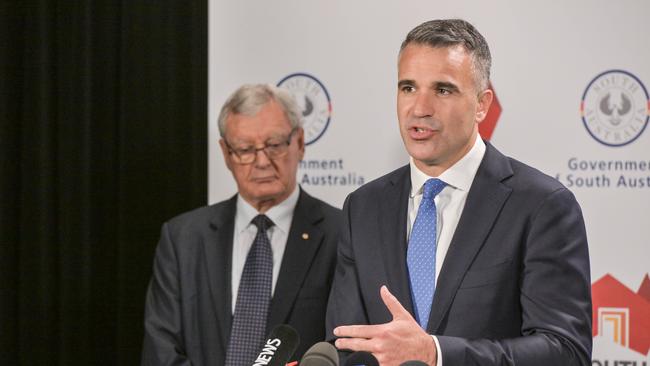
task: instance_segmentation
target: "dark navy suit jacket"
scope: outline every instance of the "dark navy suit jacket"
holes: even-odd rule
[[[572,193],[554,179],[501,153],[489,144],[469,192],[464,209],[439,275],[427,331],[438,336],[444,366],[463,365],[590,365],[592,343],[591,324],[590,268],[586,235],[581,210]],[[413,309],[406,263],[408,198],[411,187],[409,166],[405,166],[361,187],[347,198],[344,207],[338,262],[328,308],[328,338],[333,339],[332,331],[335,326],[350,324],[378,324],[391,321],[391,316],[380,298],[379,289],[384,284],[413,315]]]
[[[229,341],[232,319],[231,278],[232,251],[236,204],[236,196],[228,200],[183,214],[164,224],[154,260],[153,274],[146,297],[145,314],[145,332],[142,356],[142,365],[223,365]],[[302,339],[293,359],[298,359],[313,344],[325,339],[325,311],[335,265],[337,237],[341,219],[340,210],[312,197],[301,189],[287,241],[267,323],[267,334],[277,324],[289,324],[297,330]]]

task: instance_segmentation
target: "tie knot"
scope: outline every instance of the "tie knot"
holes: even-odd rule
[[[265,232],[268,228],[272,227],[274,224],[266,215],[260,214],[259,213],[252,221],[252,222],[261,232]]]
[[[431,200],[435,198],[442,190],[446,186],[445,182],[439,179],[435,178],[431,178],[426,181],[424,186],[423,199],[426,200]]]

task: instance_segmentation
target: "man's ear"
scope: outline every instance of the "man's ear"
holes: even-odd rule
[[[300,162],[303,159],[305,151],[304,132],[303,128],[299,127],[296,132],[297,137],[297,141],[299,152],[300,150],[299,158]]]
[[[232,161],[228,147],[226,145],[225,141],[222,137],[219,141],[220,146],[222,151],[224,160],[228,169],[232,171]]]
[[[488,112],[493,100],[494,94],[492,90],[489,88],[480,93],[478,97],[478,102],[475,117],[476,122],[479,123],[483,121],[487,115]]]

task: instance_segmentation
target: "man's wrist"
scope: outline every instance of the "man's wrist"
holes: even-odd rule
[[[427,364],[431,366],[436,366],[437,364],[437,343],[434,335],[430,335],[430,343],[428,349],[427,356],[428,354],[427,360]]]

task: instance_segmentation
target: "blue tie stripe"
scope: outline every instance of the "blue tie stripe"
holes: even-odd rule
[[[446,185],[442,180],[432,178],[425,182],[423,196],[410,236],[407,253],[407,262],[413,302],[416,318],[422,328],[426,330],[435,290],[436,272],[435,274],[436,260],[437,218],[436,208],[434,200],[435,196],[439,194]]]

